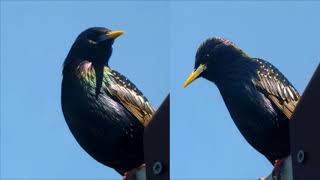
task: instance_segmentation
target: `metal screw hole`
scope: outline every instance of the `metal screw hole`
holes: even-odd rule
[[[152,167],[153,171],[153,174],[158,175],[162,172],[163,168],[163,166],[161,162],[155,162],[153,165],[153,169]]]
[[[303,150],[299,150],[297,154],[297,162],[301,164],[302,163],[304,162],[305,158],[305,154]]]

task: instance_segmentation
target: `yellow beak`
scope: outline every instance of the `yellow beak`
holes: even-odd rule
[[[124,35],[124,31],[112,31],[110,32],[109,32],[105,35],[109,38],[107,39],[114,39],[122,35],[123,33]]]
[[[183,87],[184,88],[186,87],[191,83],[205,70],[206,70],[207,66],[203,64],[200,64],[200,66],[190,74],[186,81],[184,82]]]

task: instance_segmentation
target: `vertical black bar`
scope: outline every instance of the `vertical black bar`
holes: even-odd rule
[[[311,180],[320,179],[320,116],[320,64],[318,67],[307,87],[296,109],[291,122],[290,134],[291,140],[291,148],[292,160],[293,174],[294,180]]]
[[[168,180],[170,176],[169,169],[170,171],[169,162],[169,156],[170,150],[169,146],[170,142],[170,136],[169,134],[170,130],[169,126],[170,112],[170,99],[169,94],[157,111],[152,119],[148,125],[145,129],[144,142],[144,150],[145,154],[146,168],[147,180]]]

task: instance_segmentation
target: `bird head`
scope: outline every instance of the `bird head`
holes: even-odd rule
[[[76,39],[71,49],[69,54],[74,57],[85,60],[90,61],[94,64],[107,64],[110,57],[112,53],[112,46],[115,39],[124,33],[124,31],[112,31],[109,29],[102,27],[93,27],[87,29],[81,33],[80,34]]]
[[[87,61],[91,62],[94,68],[95,73],[96,77],[96,98],[99,95],[102,84],[104,73],[104,65],[108,65],[108,61],[112,53],[112,45],[115,39],[124,33],[123,31],[112,31],[109,29],[102,27],[94,27],[87,29],[81,33],[76,39],[72,46],[70,51],[64,63],[64,73],[68,68],[65,67],[75,67],[72,65],[77,65],[83,61]]]
[[[226,39],[222,38],[218,38],[214,37],[215,38],[210,38],[201,44],[197,51],[195,59],[195,66],[193,72],[189,76],[182,87],[186,87],[195,80],[200,77],[202,77],[214,82],[218,79],[221,74],[221,72],[226,70],[227,66],[233,61],[239,57],[247,55],[240,49],[236,46],[230,41]]]

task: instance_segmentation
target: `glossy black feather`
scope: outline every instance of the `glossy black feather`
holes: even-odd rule
[[[288,119],[290,119],[299,100],[300,100],[300,96],[296,89],[291,84],[278,69],[273,66],[273,65],[262,59],[254,58],[254,59],[259,65],[259,69],[258,67],[257,73],[259,77],[256,82],[257,82],[257,86],[261,88],[258,90],[260,90],[265,93],[265,94],[281,111]]]
[[[249,143],[258,151],[267,157],[269,161],[273,164],[275,160],[283,158],[290,154],[289,120],[300,97],[298,93],[291,84],[278,69],[263,59],[252,58],[231,42],[222,38],[211,38],[204,42],[197,51],[195,69],[201,64],[206,64],[206,70],[200,75],[216,84],[221,94],[233,120],[241,133]]]
[[[106,90],[111,94],[113,98],[117,100],[120,103],[137,118],[140,122],[146,126],[151,118],[155,111],[149,102],[137,88],[136,86],[125,77],[116,71],[111,69],[110,74],[107,84],[108,84],[105,89]]]
[[[148,111],[150,118],[154,111],[148,101],[136,87],[133,83],[119,73],[112,70],[107,66],[112,50],[113,39],[107,40],[100,42],[98,37],[110,31],[105,28],[90,28],[79,35],[72,47],[64,63],[61,98],[64,117],[73,135],[82,148],[97,161],[114,169],[121,174],[139,166],[144,163],[143,140],[144,124],[136,117],[134,112],[127,108],[121,98],[123,94],[126,97],[134,97],[140,99],[144,101],[136,101],[132,100],[128,103],[132,106],[140,108],[144,110],[145,106],[152,109]],[[121,78],[121,83],[113,79]],[[121,87],[119,90],[113,87]],[[117,96],[112,94],[116,92]],[[123,86],[126,84],[131,86]]]

